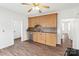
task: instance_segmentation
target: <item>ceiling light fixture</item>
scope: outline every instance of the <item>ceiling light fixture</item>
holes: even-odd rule
[[[48,6],[46,6],[39,3],[33,3],[31,4],[33,6],[27,11],[30,12],[33,10],[38,10],[40,14],[42,11],[39,9],[46,8],[46,9],[50,7]],[[22,5],[30,5],[30,4],[26,3],[22,3]]]
[[[37,5],[36,7],[32,7],[33,10],[39,10],[40,9]]]

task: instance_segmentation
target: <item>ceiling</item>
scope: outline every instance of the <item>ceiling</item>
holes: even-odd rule
[[[28,14],[29,17],[34,16],[36,16],[50,13],[59,11],[71,8],[78,7],[79,5],[79,3],[40,3],[43,5],[49,6],[51,8],[47,9],[41,9],[42,13],[39,13],[38,10],[35,10],[34,12],[34,10],[29,13]],[[23,6],[22,4],[18,3],[0,3],[0,7],[6,8],[15,12],[26,15],[28,10],[31,8],[31,5],[29,5]],[[31,3],[30,2],[30,4],[31,4]]]

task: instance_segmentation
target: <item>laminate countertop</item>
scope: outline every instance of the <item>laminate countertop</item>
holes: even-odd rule
[[[46,33],[50,33],[57,34],[57,29],[55,28],[42,28],[39,30],[35,29],[37,30],[31,28],[31,29],[26,30],[29,32],[39,32]]]
[[[39,31],[27,31],[30,32],[36,32],[47,33],[57,34],[57,32],[51,32]]]

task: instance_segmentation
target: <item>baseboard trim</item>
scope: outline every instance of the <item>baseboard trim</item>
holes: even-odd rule
[[[21,39],[21,37],[17,37],[19,38],[15,38],[15,41],[17,39]]]
[[[56,44],[56,46],[61,46],[61,44]]]

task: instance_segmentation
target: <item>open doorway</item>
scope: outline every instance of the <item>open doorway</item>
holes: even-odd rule
[[[69,19],[64,19],[61,24],[62,30],[62,38],[61,43],[64,48],[71,48],[72,47],[72,43],[71,34],[71,20]]]

